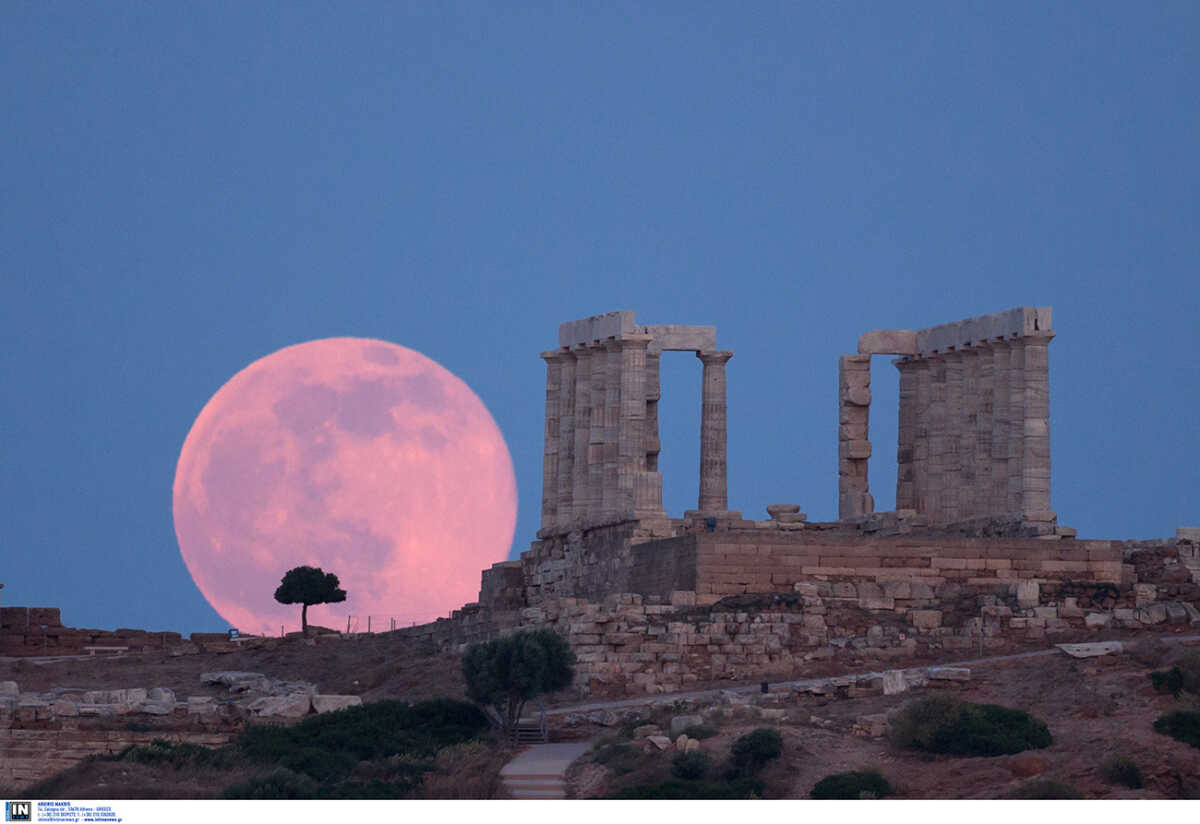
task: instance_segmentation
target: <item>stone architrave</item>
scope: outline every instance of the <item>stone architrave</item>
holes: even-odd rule
[[[721,350],[697,351],[697,356],[703,364],[702,391],[700,468],[698,508],[702,512],[728,512],[727,493],[727,421],[725,364],[732,356],[733,352]]]

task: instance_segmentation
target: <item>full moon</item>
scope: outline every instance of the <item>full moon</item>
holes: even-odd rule
[[[482,569],[506,558],[515,528],[517,494],[511,457],[497,425],[482,402],[463,381],[432,360],[400,345],[372,339],[330,338],[290,346],[256,361],[232,377],[204,406],[182,446],[173,487],[174,524],[183,559],[202,594],[228,624],[244,632],[271,634],[300,628],[300,605],[279,605],[272,597],[285,572],[299,565],[315,566],[338,576],[347,601],[308,608],[309,622],[342,629],[350,617],[360,630],[382,630],[432,620],[477,597]]]

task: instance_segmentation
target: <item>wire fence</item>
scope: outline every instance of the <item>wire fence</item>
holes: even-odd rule
[[[348,635],[385,633],[430,622],[437,619],[422,615],[402,614],[401,615],[329,616],[321,621],[322,626],[328,623],[328,628]],[[286,625],[280,625],[280,637],[284,637],[288,631],[299,632],[301,628],[297,624],[289,630]]]

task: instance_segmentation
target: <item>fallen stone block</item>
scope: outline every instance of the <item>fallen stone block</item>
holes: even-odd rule
[[[54,702],[53,706],[55,715],[63,717],[75,717],[79,715],[79,706],[75,701],[64,698],[60,698]]]
[[[882,689],[884,695],[892,695],[904,692],[908,689],[908,685],[902,670],[888,670],[883,673],[882,680]]]
[[[332,712],[354,706],[362,706],[362,700],[360,696],[352,695],[312,695],[311,700],[313,709],[318,713]]]
[[[187,711],[189,715],[203,715],[215,713],[218,708],[214,698],[207,696],[195,696],[187,698]]]
[[[761,719],[769,721],[782,721],[786,719],[787,713],[786,709],[776,709],[760,708],[757,713]]]
[[[657,725],[651,724],[647,724],[636,727],[633,732],[635,739],[647,738],[648,737],[661,734],[661,730]]]
[[[137,713],[162,716],[172,714],[175,706],[175,702],[151,701],[147,700],[139,704],[134,708]]]
[[[686,744],[685,751],[690,752],[698,751],[700,749],[701,745],[700,741],[696,739],[689,739]]]
[[[1086,627],[1092,629],[1099,629],[1108,626],[1111,622],[1113,617],[1110,613],[1093,612],[1085,614],[1084,621]]]
[[[232,692],[240,692],[250,690],[266,691],[270,685],[270,679],[260,673],[238,671],[203,672],[199,678],[203,684],[212,685],[221,685],[226,687]]]
[[[925,672],[927,678],[931,680],[962,681],[969,681],[971,678],[971,669],[963,667],[947,667],[929,667]]]
[[[703,717],[697,714],[687,714],[672,717],[670,723],[670,731],[672,736],[677,736],[683,733],[686,728],[703,724]]]
[[[312,696],[306,693],[299,693],[291,695],[275,696],[267,696],[250,701],[244,705],[253,715],[264,717],[300,718],[310,713],[312,705]]]
[[[1123,644],[1118,641],[1107,641],[1103,642],[1072,644],[1059,644],[1055,646],[1072,657],[1079,658],[1096,657],[1111,654],[1120,654],[1123,650]]]
[[[156,702],[160,702],[174,704],[177,700],[174,691],[167,688],[156,687],[148,690],[147,695],[147,700]]]
[[[0,681],[0,696],[16,696],[20,695],[20,691],[18,683],[14,681]]]
[[[665,750],[671,747],[671,740],[667,736],[661,735],[652,735],[647,737],[647,740],[660,750]]]

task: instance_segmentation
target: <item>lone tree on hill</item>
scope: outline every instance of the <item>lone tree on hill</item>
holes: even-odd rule
[[[302,603],[302,631],[307,633],[307,607],[315,604],[341,602],[346,600],[346,591],[339,588],[339,578],[333,573],[325,573],[319,568],[307,566],[300,566],[290,570],[283,576],[281,584],[274,593],[275,600],[283,604]]]
[[[573,682],[575,656],[565,639],[550,629],[522,632],[469,646],[463,659],[463,671],[469,697],[480,704],[495,708],[501,719],[506,738],[512,739],[526,702],[531,698],[567,687]]]

